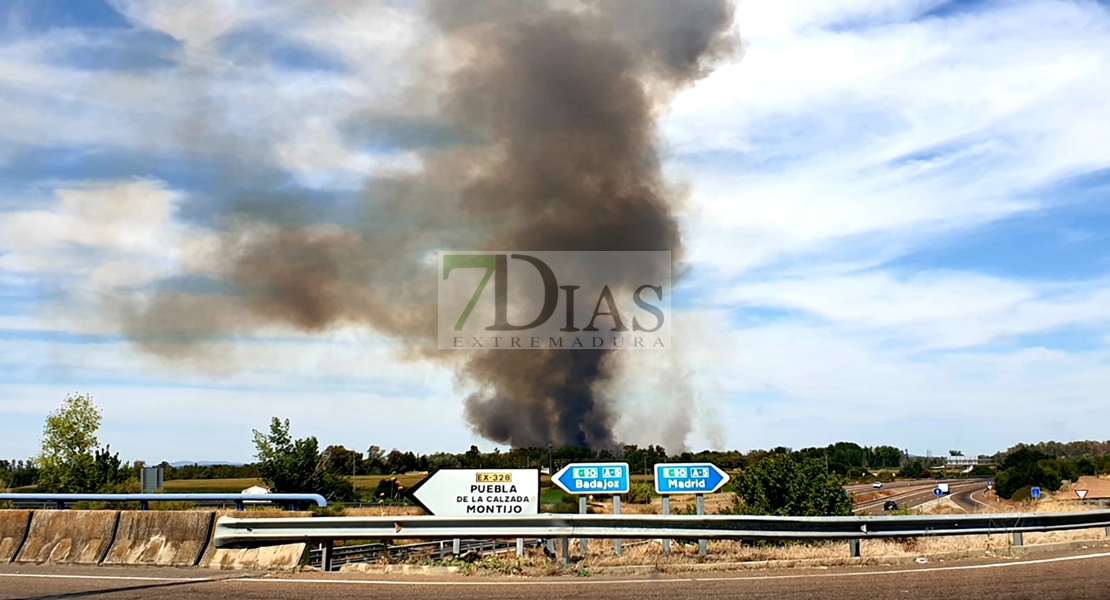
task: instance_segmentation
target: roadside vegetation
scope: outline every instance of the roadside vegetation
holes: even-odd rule
[[[473,445],[464,453],[441,452],[422,454],[370,445],[365,452],[320,443],[315,436],[294,438],[289,421],[274,416],[264,431],[253,430],[254,460],[248,464],[178,465],[163,464],[166,492],[239,492],[253,485],[265,485],[275,492],[319,493],[332,502],[358,502],[384,506],[406,504],[406,492],[429,473],[445,468],[543,468],[541,511],[578,512],[577,499],[551,486],[549,474],[574,461],[627,461],[632,471],[632,490],[621,498],[630,511],[657,510],[659,502],[651,480],[652,465],[661,462],[710,462],[728,471],[732,478],[723,491],[732,499],[712,511],[751,514],[811,515],[850,514],[851,498],[844,494],[844,486],[907,479],[938,479],[955,475],[993,478],[998,497],[1019,500],[1028,497],[1031,486],[1040,486],[1045,492],[1060,490],[1063,482],[1082,476],[1110,472],[1110,442],[1048,442],[1030,446],[1020,445],[989,457],[1000,467],[979,466],[965,475],[943,470],[944,457],[913,457],[892,445],[869,447],[847,442],[797,450],[780,446],[771,450],[682,452],[671,455],[664,447],[627,445],[617,450],[596,451],[579,447],[539,447],[483,452]],[[98,438],[101,414],[90,396],[70,395],[45,421],[40,452],[28,460],[0,460],[0,489],[64,492],[136,492],[143,462],[126,463]],[[591,500],[592,507],[606,506],[610,497],[598,496]],[[694,510],[677,503],[672,511]]]

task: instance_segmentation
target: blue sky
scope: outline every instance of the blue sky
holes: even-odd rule
[[[661,123],[669,175],[691,191],[681,216],[693,269],[675,302],[682,327],[673,354],[627,357],[611,392],[623,413],[617,431],[632,443],[739,448],[822,445],[842,440],[900,446],[914,452],[992,452],[1022,441],[1108,439],[1110,366],[1110,103],[1110,5],[1087,0],[968,1],[902,0],[749,0],[739,4],[736,21],[745,53],[677,97]],[[468,430],[450,371],[401,360],[387,339],[355,328],[310,337],[282,330],[213,341],[203,365],[166,363],[131,346],[111,312],[113,295],[213,268],[190,262],[184,249],[206,248],[214,235],[211,206],[231,196],[266,203],[298,198],[291,208],[334,219],[384,169],[420,170],[419,149],[454,139],[436,121],[433,107],[404,93],[420,76],[408,59],[441,52],[415,7],[387,0],[336,4],[284,1],[6,0],[0,3],[0,456],[19,458],[35,453],[43,419],[70,392],[89,392],[105,412],[101,438],[129,460],[250,460],[250,433],[275,414],[291,418],[295,433],[362,450],[371,445],[429,452],[493,446]],[[693,434],[678,440],[660,419],[673,380],[685,380],[696,397]]]

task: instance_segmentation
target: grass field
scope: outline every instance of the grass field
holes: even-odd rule
[[[166,481],[164,489],[168,492],[184,493],[188,492],[227,493],[237,493],[254,485],[263,485],[262,479],[242,478],[232,479],[192,479],[170,480]],[[393,476],[373,475],[354,477],[355,488],[359,490],[375,490],[380,482]],[[420,474],[396,476],[398,483],[406,488],[412,487],[425,476]]]

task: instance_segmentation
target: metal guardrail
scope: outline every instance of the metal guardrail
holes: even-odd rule
[[[585,538],[610,539],[629,538],[819,540],[988,534],[1110,527],[1110,510],[1062,513],[1036,513],[965,515],[818,517],[646,515],[553,514],[505,518],[412,516],[386,517],[341,517],[241,519],[225,516],[217,520],[213,541],[218,548],[270,543],[329,541],[343,539],[533,538]]]
[[[20,502],[38,502],[55,503],[57,508],[64,510],[66,503],[87,501],[96,502],[139,502],[142,510],[149,510],[149,502],[234,502],[238,510],[244,510],[246,504],[278,503],[283,504],[293,510],[299,502],[310,502],[322,507],[327,507],[327,500],[319,494],[294,494],[274,493],[270,494],[168,493],[142,494],[64,494],[10,493],[0,495],[0,501]]]

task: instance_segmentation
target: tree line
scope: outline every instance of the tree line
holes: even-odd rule
[[[476,445],[461,453],[441,452],[426,454],[370,446],[365,453],[334,445],[321,449],[317,437],[292,438],[289,421],[273,417],[267,431],[253,431],[256,461],[243,465],[189,465],[175,467],[163,462],[166,479],[216,479],[239,478],[261,479],[274,491],[320,493],[332,501],[351,501],[357,497],[352,477],[362,475],[394,475],[450,468],[547,468],[552,472],[574,461],[626,461],[633,473],[649,474],[654,464],[664,462],[709,462],[728,470],[756,474],[761,483],[734,481],[734,490],[750,490],[745,506],[779,505],[767,498],[797,494],[799,485],[835,483],[858,478],[875,469],[898,469],[901,477],[917,478],[940,476],[931,470],[940,457],[931,463],[890,445],[869,447],[847,442],[795,450],[783,446],[768,450],[683,452],[671,455],[660,445],[627,445],[617,451],[595,450],[576,446],[515,448],[505,451],[481,452]],[[125,463],[106,446],[101,447],[97,435],[102,416],[90,397],[71,395],[46,419],[39,455],[28,461],[0,461],[0,487],[10,488],[34,485],[46,492],[117,492],[138,490],[138,474],[144,462]],[[1110,442],[1083,441],[1066,443],[1046,442],[1033,445],[1020,444],[993,456],[1000,465],[995,490],[1007,499],[1035,485],[1055,492],[1064,480],[1110,471]],[[395,481],[386,479],[373,494],[375,498],[404,496]],[[839,494],[816,503],[812,494],[804,496],[811,505],[837,505]],[[981,467],[973,475],[994,476],[993,469]],[[772,474],[778,479],[763,481]]]

